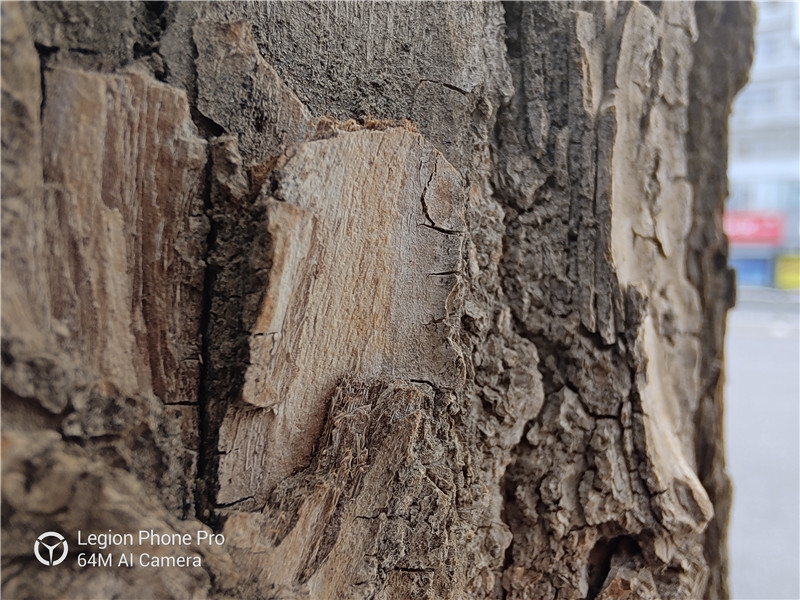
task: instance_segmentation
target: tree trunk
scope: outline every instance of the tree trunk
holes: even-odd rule
[[[70,3],[2,4],[2,432],[2,586],[6,598],[599,598],[726,598],[726,530],[730,498],[722,438],[723,335],[735,288],[720,220],[726,189],[727,116],[751,62],[753,10],[749,3]],[[60,566],[44,566],[33,556],[37,535],[63,533],[70,553]]]

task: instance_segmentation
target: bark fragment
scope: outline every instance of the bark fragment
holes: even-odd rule
[[[462,269],[463,199],[459,174],[419,136],[400,129],[346,133],[292,147],[275,165],[271,197],[261,199],[271,244],[270,272],[248,336],[249,360],[241,392],[242,407],[230,406],[220,428],[220,479],[232,482],[220,488],[217,502],[228,504],[245,498],[260,497],[307,460],[319,434],[326,408],[323,401],[337,380],[345,376],[378,379],[400,377],[455,391],[463,386],[463,359],[453,341],[454,316],[460,308],[458,282]],[[266,442],[266,447],[283,448],[278,454],[256,449]],[[258,463],[258,470],[244,466]]]

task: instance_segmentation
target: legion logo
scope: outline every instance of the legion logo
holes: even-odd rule
[[[48,531],[40,535],[37,539],[34,545],[34,554],[37,560],[44,565],[49,566],[54,566],[60,564],[66,559],[68,552],[68,544],[66,540],[60,533],[53,531]]]

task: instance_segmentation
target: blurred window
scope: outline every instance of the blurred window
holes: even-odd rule
[[[761,111],[769,110],[774,107],[776,95],[773,85],[768,82],[760,82],[749,84],[741,93],[736,103],[736,113],[744,113],[749,116],[758,114]]]
[[[730,186],[730,194],[727,205],[727,210],[736,210],[740,211],[749,208],[748,204],[749,188],[750,187],[747,183],[731,181]]]

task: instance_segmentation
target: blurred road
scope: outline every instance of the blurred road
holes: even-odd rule
[[[740,289],[738,306],[729,314],[726,347],[726,442],[728,454],[728,469],[734,484],[734,499],[729,542],[732,596],[735,600],[800,599],[800,305],[797,294],[783,293],[772,290]]]

